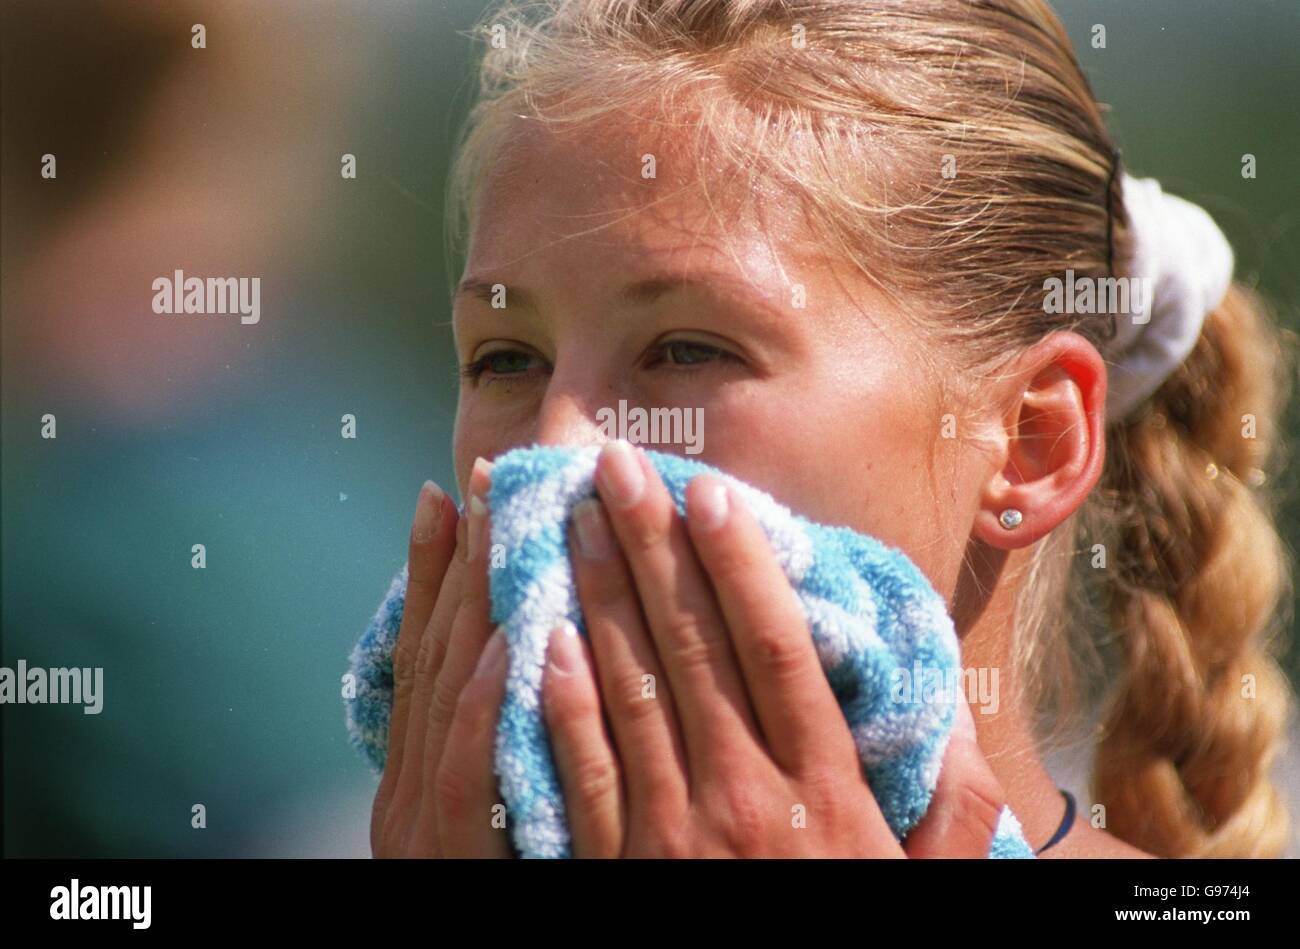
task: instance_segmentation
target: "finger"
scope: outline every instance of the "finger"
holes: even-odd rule
[[[718,607],[667,489],[643,452],[620,440],[607,443],[597,460],[596,481],[615,534],[628,561],[642,607],[675,700],[692,774],[705,774],[726,760],[719,751],[738,748],[746,740],[755,747],[761,741]]]
[[[413,763],[399,778],[396,800],[404,802],[420,799],[422,809],[428,807],[430,795],[421,790],[430,786],[439,761],[436,757],[430,759],[428,737],[431,708],[440,699],[446,703],[445,717],[449,719],[454,707],[454,696],[448,701],[437,694],[437,686],[453,634],[454,625],[463,603],[468,576],[467,557],[471,519],[467,508],[458,518],[455,552],[426,633],[422,639],[417,659],[406,745],[407,760]],[[467,492],[472,498],[474,490],[483,490],[481,477],[472,474]],[[427,816],[424,826],[431,826],[431,815]],[[475,471],[481,468],[476,460]],[[441,737],[436,747],[441,749]]]
[[[720,478],[706,473],[691,480],[686,489],[687,523],[698,556],[710,578],[768,749],[775,762],[792,775],[800,776],[858,760],[853,738],[823,670],[799,601],[771,548],[767,536],[740,497]]]
[[[406,721],[402,769],[398,776],[394,794],[394,806],[419,798],[425,771],[424,755],[429,706],[454,617],[460,605],[464,582],[465,565],[464,561],[466,518],[450,510],[450,499],[443,517],[454,519],[443,523],[450,539],[454,522],[455,546],[430,619],[420,637]]]
[[[461,603],[452,622],[444,656],[429,699],[424,751],[426,786],[432,786],[443,754],[446,738],[454,717],[461,690],[473,675],[488,640],[492,634],[487,576],[489,525],[485,500],[489,486],[491,464],[481,458],[476,460],[469,484],[469,501],[467,507],[466,556]]]
[[[447,736],[446,751],[437,770],[432,796],[436,799],[436,826],[441,855],[445,857],[511,857],[512,852],[507,835],[504,807],[501,801],[493,767],[496,730],[505,689],[507,654],[504,631],[499,629],[489,639],[474,674],[459,693],[455,715]]]
[[[405,748],[405,737],[419,643],[428,623],[441,585],[454,552],[455,536],[455,509],[445,494],[433,481],[426,481],[421,489],[408,544],[407,581],[400,627],[393,653],[393,704],[391,710],[387,757],[379,793],[385,797],[390,794],[401,771]]]
[[[994,775],[977,743],[974,724],[965,696],[960,695],[957,702],[956,719],[942,762],[934,797],[925,816],[904,842],[904,851],[911,857],[987,858],[1005,800],[1005,793]]]
[[[622,853],[626,825],[623,788],[618,762],[603,720],[601,704],[588,647],[572,624],[568,623],[551,634],[542,693],[544,712],[563,792],[575,857],[616,858]]]
[[[624,775],[629,813],[636,819],[658,808],[658,818],[670,820],[684,813],[689,803],[689,776],[686,755],[672,694],[644,620],[629,570],[598,498],[590,498],[575,505],[571,543],[576,584],[590,644],[596,677]]]

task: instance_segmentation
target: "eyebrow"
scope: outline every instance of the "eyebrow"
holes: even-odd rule
[[[623,304],[647,306],[673,290],[688,288],[698,288],[715,293],[720,285],[732,288],[746,288],[749,284],[728,274],[712,272],[685,274],[656,274],[628,283],[619,292],[616,299]],[[496,286],[504,286],[507,299],[520,307],[537,310],[537,303],[532,294],[524,288],[512,287],[500,281],[493,281],[476,277],[467,277],[457,285],[453,298],[468,295],[490,303]],[[760,294],[742,293],[745,301],[766,307],[771,303]]]

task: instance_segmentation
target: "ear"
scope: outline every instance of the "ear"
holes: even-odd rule
[[[1005,407],[999,439],[1003,449],[996,455],[1002,467],[991,474],[983,488],[972,535],[992,547],[1003,549],[1019,548],[1037,541],[1076,511],[1095,487],[1104,465],[1106,372],[1103,360],[1092,344],[1075,332],[1063,331],[1051,334],[1027,350],[1010,365],[1001,382],[1005,393],[998,403]],[[1019,523],[1004,527],[1000,517],[1008,510],[1021,512]]]

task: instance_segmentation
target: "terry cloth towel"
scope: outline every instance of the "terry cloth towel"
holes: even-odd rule
[[[712,470],[733,486],[764,529],[805,613],[824,670],[854,738],[866,779],[892,831],[900,841],[920,821],[930,804],[955,714],[960,677],[958,640],[944,602],[916,565],[901,552],[854,530],[814,523],[788,510],[767,494],[705,464],[674,455],[646,451],[683,515],[686,485],[696,474]],[[595,494],[593,475],[599,446],[577,448],[532,446],[511,450],[495,460],[489,494],[491,555],[490,588],[492,622],[504,625],[508,646],[507,685],[496,736],[495,767],[515,849],[523,857],[566,857],[572,855],[563,797],[544,722],[540,693],[549,634],[566,618],[587,636],[568,555],[566,529],[574,504]],[[347,700],[347,725],[353,743],[379,772],[385,761],[392,693],[392,652],[400,626],[407,575],[404,566],[350,656],[355,695]],[[1004,807],[988,856],[1033,858],[1016,817]]]

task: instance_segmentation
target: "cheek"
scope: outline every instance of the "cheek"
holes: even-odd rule
[[[772,494],[796,512],[821,523],[847,527],[876,538],[908,555],[937,589],[944,590],[967,548],[959,502],[952,496],[961,489],[951,476],[953,443],[939,443],[939,427],[923,413],[882,407],[876,412],[844,412],[838,408],[818,410],[810,405],[806,411],[771,410],[732,411],[723,425],[721,417],[706,438],[705,462],[719,465]]]
[[[805,516],[824,523],[845,526],[873,536],[908,553],[929,576],[941,576],[950,553],[960,556],[964,544],[938,542],[953,533],[956,513],[953,494],[957,489],[951,476],[953,442],[941,442],[939,425],[921,399],[841,389],[836,395],[765,400],[764,405],[733,413],[725,429],[717,425],[705,444],[717,453],[706,460],[728,467],[762,487]],[[743,437],[727,438],[726,431],[743,432]]]
[[[463,497],[475,459],[480,456],[490,460],[510,449],[537,441],[536,410],[533,400],[495,399],[489,394],[462,392],[458,400],[453,435],[453,464]]]
[[[805,383],[791,386],[758,387],[741,395],[734,390],[706,408],[702,461],[720,467],[766,491],[798,513],[822,523],[845,526],[873,534],[898,536],[893,526],[906,520],[899,509],[903,497],[916,498],[916,491],[909,481],[917,477],[917,448],[911,435],[899,438],[899,432],[915,431],[916,423],[882,410],[860,413],[849,408],[870,401],[841,389],[833,394]]]
[[[953,466],[960,446],[956,440],[942,438],[939,422],[926,418],[910,418],[867,434],[880,448],[869,452],[872,462],[857,488],[861,513],[858,528],[905,553],[939,590],[945,590],[955,567],[960,564],[968,544],[970,527],[962,473]]]
[[[468,399],[462,397],[458,403],[453,436],[453,464],[457,479],[460,496],[464,498],[473,464],[477,457],[482,456],[490,459],[500,452],[493,447],[494,435],[492,426],[483,419],[480,405],[472,397]]]

